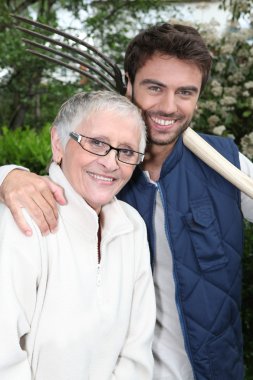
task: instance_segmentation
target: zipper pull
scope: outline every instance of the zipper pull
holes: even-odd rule
[[[102,264],[98,263],[97,268],[97,279],[96,283],[98,287],[99,286],[101,285],[101,265]]]

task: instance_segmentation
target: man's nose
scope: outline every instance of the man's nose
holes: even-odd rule
[[[178,108],[177,101],[175,94],[171,93],[165,93],[161,101],[161,109],[165,112],[169,114],[174,113],[176,112]]]

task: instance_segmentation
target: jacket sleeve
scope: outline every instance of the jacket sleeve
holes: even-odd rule
[[[154,289],[150,263],[150,255],[147,241],[146,228],[142,219],[143,224],[142,231],[138,238],[138,252],[136,252],[135,282],[132,302],[131,315],[128,332],[125,344],[120,355],[111,380],[151,380],[153,373],[153,366],[152,345],[155,322],[156,312]]]
[[[29,333],[36,302],[36,291],[40,269],[40,262],[36,253],[36,249],[38,252],[38,240],[35,233],[30,239],[26,237],[18,230],[9,211],[4,205],[0,205],[0,380],[31,380],[31,370],[28,358],[29,355],[26,348],[25,336]]]

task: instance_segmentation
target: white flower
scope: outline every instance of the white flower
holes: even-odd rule
[[[224,62],[218,62],[215,67],[215,68],[217,72],[221,72],[225,69],[226,65]]]
[[[237,101],[236,98],[235,98],[231,96],[224,96],[220,101],[221,105],[226,105],[224,106],[232,105],[236,104]]]
[[[237,86],[232,86],[230,87],[224,87],[224,95],[226,96],[230,96],[235,98],[237,97],[239,92],[240,92],[240,88]]]
[[[208,121],[208,123],[211,127],[215,127],[219,122],[220,120],[218,116],[214,115],[213,115],[209,117],[207,121]]]
[[[201,104],[203,108],[207,109],[212,112],[216,112],[217,108],[217,102],[216,102],[212,100],[206,100],[208,101],[204,101],[206,102]]]
[[[214,128],[213,129],[213,133],[217,135],[222,135],[223,133],[226,129],[227,128],[223,125],[219,125],[221,126],[218,126]]]
[[[245,83],[244,82],[244,86],[246,89],[250,89],[253,88],[253,81],[249,81]]]
[[[232,54],[234,49],[234,45],[230,43],[227,43],[222,46],[221,47],[221,54]]]
[[[221,86],[220,82],[218,80],[214,79],[213,81],[212,79],[211,86],[213,87],[217,87]]]
[[[243,96],[247,98],[247,97],[251,96],[250,95],[248,91],[244,91],[242,94]]]
[[[245,81],[245,77],[242,72],[239,71],[235,72],[232,76],[231,74],[228,78],[229,81],[234,83],[236,84],[240,84],[244,82]]]
[[[250,133],[250,134],[243,136],[241,140],[242,152],[244,154],[251,159],[253,159],[253,132]]]

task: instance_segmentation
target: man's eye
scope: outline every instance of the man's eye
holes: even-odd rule
[[[155,92],[156,93],[161,91],[161,88],[157,86],[151,86],[147,88],[152,92]]]
[[[189,90],[181,90],[179,93],[183,96],[192,96],[193,94],[193,92]]]

